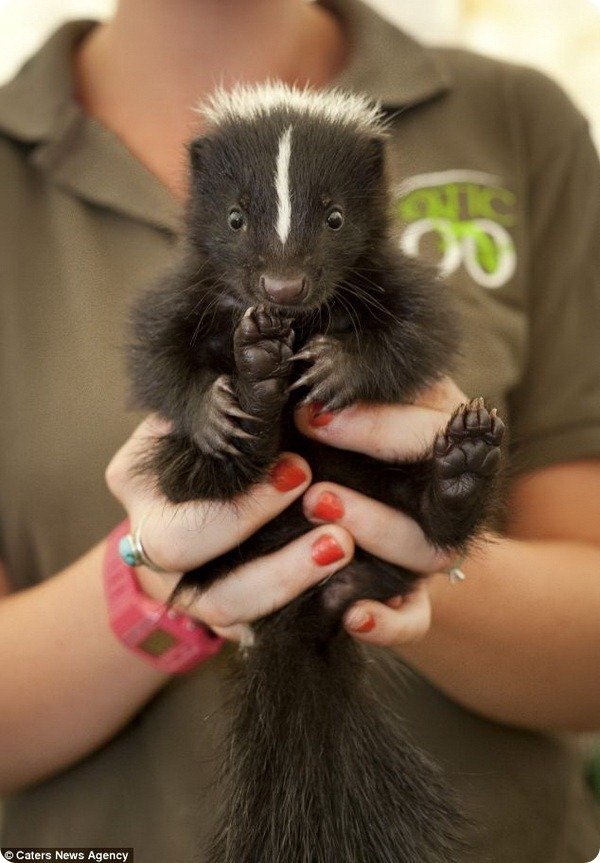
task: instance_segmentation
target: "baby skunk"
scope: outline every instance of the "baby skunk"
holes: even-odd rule
[[[335,481],[410,514],[435,546],[462,550],[488,514],[499,458],[502,423],[479,399],[459,408],[430,451],[417,460],[393,464],[314,443],[296,432],[291,414],[298,402],[317,404],[320,411],[338,410],[355,402],[406,402],[449,370],[457,342],[456,328],[443,288],[426,270],[403,257],[392,240],[384,162],[385,123],[380,110],[363,97],[332,91],[300,90],[276,83],[217,92],[204,107],[207,133],[191,142],[191,182],[181,262],[134,308],[130,368],[136,404],[171,420],[172,428],[144,458],[140,469],[151,472],[170,501],[231,500],[265,478],[282,448],[305,455],[317,480]],[[385,711],[373,694],[362,650],[339,625],[344,612],[357,598],[385,599],[412,591],[419,575],[357,549],[352,563],[281,610],[255,623],[253,644],[234,673],[234,717],[224,768],[225,799],[220,825],[206,858],[213,863],[444,863],[454,859],[458,818],[435,768],[403,738],[399,720]],[[298,502],[233,551],[183,576],[178,588],[204,588],[242,562],[274,551],[311,529]]]

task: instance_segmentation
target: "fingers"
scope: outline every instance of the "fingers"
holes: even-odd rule
[[[141,532],[144,549],[151,560],[164,569],[174,572],[182,572],[195,568],[239,544],[264,524],[282,511],[307,488],[311,477],[310,468],[302,458],[294,454],[283,453],[271,472],[268,481],[255,486],[233,502],[197,501],[175,505],[169,502],[147,479],[135,475],[133,468],[140,453],[147,449],[157,434],[162,434],[169,427],[155,417],[148,417],[136,430],[132,436],[115,456],[107,469],[106,477],[109,488],[125,507],[133,525],[138,526],[143,519]]]
[[[451,378],[445,377],[419,393],[413,404],[407,405],[357,404],[337,413],[319,413],[319,404],[313,404],[298,409],[296,413],[296,424],[303,433],[337,447],[366,453],[384,460],[394,460],[417,457],[428,452],[437,433],[447,422],[454,409],[469,400]]]
[[[209,626],[238,637],[242,631],[239,627],[284,606],[307,589],[321,581],[348,563],[354,551],[353,539],[348,532],[338,526],[319,527],[292,542],[277,552],[257,559],[238,567],[225,578],[213,584],[207,591],[197,598],[185,596],[175,604],[197,617]]]
[[[150,448],[154,440],[160,436],[168,433],[171,429],[171,424],[156,415],[150,415],[143,422],[139,424],[130,437],[115,454],[106,469],[105,478],[109,489],[126,508],[130,500],[137,496],[139,498],[146,496],[151,497],[153,493],[152,485],[147,478],[133,472],[132,469],[137,460]]]
[[[365,453],[382,460],[393,461],[422,456],[429,451],[436,435],[447,422],[449,414],[444,411],[416,405],[385,405],[360,403],[336,413],[317,414],[313,405],[297,409],[295,416],[297,427],[306,435],[336,447]]]
[[[391,646],[404,644],[421,639],[429,630],[431,623],[431,605],[426,583],[423,581],[417,585],[414,591],[404,598],[398,597],[385,604],[366,600],[355,603],[346,613],[344,620],[344,626],[349,633],[359,640],[383,646]]]
[[[255,486],[234,502],[226,503],[203,501],[174,506],[159,500],[152,502],[146,510],[143,531],[144,546],[150,558],[160,565],[161,560],[170,560],[169,569],[176,565],[178,571],[185,571],[201,565],[240,544],[263,525],[289,506],[308,486],[311,476],[309,465],[297,455],[283,453],[271,473],[269,481]]]
[[[349,531],[359,546],[380,558],[418,572],[428,573],[445,569],[453,557],[436,549],[429,543],[419,525],[408,516],[386,505],[347,488],[330,483],[318,483],[309,488],[303,499],[303,509],[307,518],[316,523],[333,522]]]

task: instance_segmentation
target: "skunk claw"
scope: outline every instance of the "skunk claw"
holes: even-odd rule
[[[310,361],[314,359],[318,355],[317,351],[310,348],[306,348],[291,357],[289,361]]]
[[[235,393],[230,383],[223,379],[218,379],[217,384],[219,389],[234,398]]]
[[[324,403],[322,408],[320,409],[319,413],[327,413],[339,411],[343,409],[348,406],[349,402],[341,396],[334,396]]]
[[[332,400],[328,399],[327,387],[325,383],[315,385],[306,396],[300,401],[300,405],[304,406],[315,402],[328,403]],[[326,411],[326,406],[324,403],[323,406],[318,413],[322,413]]]
[[[289,393],[303,386],[308,386],[313,381],[317,374],[314,367],[313,367],[288,387],[287,392]]]
[[[236,405],[231,405],[224,408],[226,414],[237,418],[249,421],[264,422],[263,419],[252,415],[235,406]]]
[[[228,455],[232,455],[237,456],[241,455],[237,448],[232,445],[222,434],[213,434],[212,436],[198,441],[198,444],[201,450],[220,460],[226,459]]]
[[[229,443],[224,443],[221,448],[221,452],[226,453],[230,455],[236,456],[240,456],[243,454],[236,447]]]
[[[235,429],[232,433],[233,436],[240,439],[252,440],[255,439],[255,435],[239,427],[235,427]]]

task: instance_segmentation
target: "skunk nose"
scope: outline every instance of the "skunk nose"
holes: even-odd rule
[[[263,291],[271,300],[283,304],[291,303],[302,298],[306,291],[306,277],[285,278],[263,275],[260,279],[260,284]]]

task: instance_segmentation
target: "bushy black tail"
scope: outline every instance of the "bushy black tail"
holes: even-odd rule
[[[307,614],[309,599],[303,597],[261,623],[256,641],[236,670],[232,696],[234,718],[225,764],[226,796],[220,825],[208,856],[209,863],[446,863],[456,860],[460,821],[436,768],[403,737],[399,721],[379,703],[369,682],[363,650],[342,631],[325,641],[317,633],[317,615]]]

